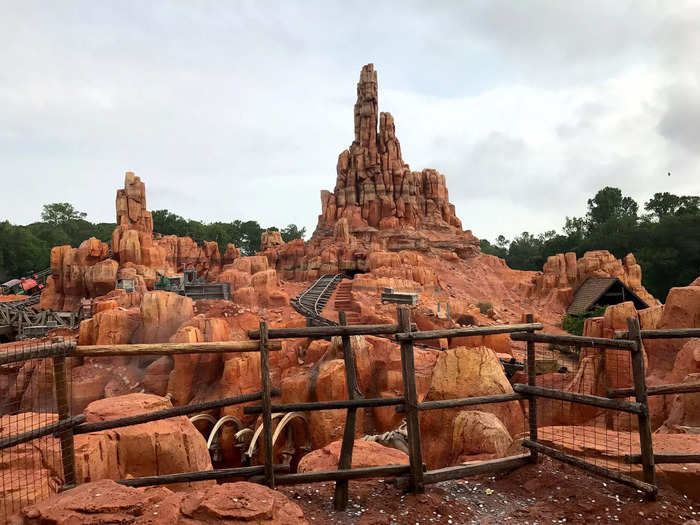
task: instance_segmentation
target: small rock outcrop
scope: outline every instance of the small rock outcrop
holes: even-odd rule
[[[352,468],[359,468],[392,465],[409,464],[409,458],[407,454],[394,448],[387,447],[376,442],[356,440],[353,447]],[[305,455],[298,464],[298,472],[309,472],[337,470],[342,443],[341,441],[335,441],[322,448],[313,451]]]
[[[55,524],[66,523],[85,524],[124,523],[159,525],[239,524],[246,523],[267,524],[304,525],[308,524],[300,507],[282,494],[259,484],[241,482],[212,485],[186,493],[174,493],[166,487],[154,487],[143,490],[124,486],[108,480],[83,484],[45,501],[25,507],[13,523],[22,524]]]

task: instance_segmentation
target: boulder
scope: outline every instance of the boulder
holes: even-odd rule
[[[409,458],[407,454],[394,448],[387,447],[378,443],[371,441],[355,440],[353,447],[352,461],[351,468],[359,468],[392,465],[401,465],[409,463]],[[333,470],[337,469],[342,444],[342,440],[338,440],[330,443],[322,448],[314,450],[303,457],[297,467],[298,472],[312,472]]]
[[[430,389],[425,397],[425,401],[462,398],[511,393],[513,390],[495,353],[486,347],[468,348],[463,347],[448,350],[440,354],[433,372]],[[461,410],[457,408],[437,411],[428,411],[420,413],[420,422],[423,435],[422,443],[423,457],[429,468],[440,468],[451,464],[451,451],[460,448],[453,441],[455,437],[454,423]],[[505,403],[478,405],[471,409],[492,414],[500,420],[511,436],[521,434],[524,429],[523,413],[517,401]]]
[[[194,316],[193,301],[189,298],[172,292],[160,291],[152,291],[145,294],[141,305],[141,315],[143,323],[143,330],[141,336],[141,341],[151,343],[168,342],[169,338],[175,333],[180,325]]]
[[[212,468],[208,450],[204,439],[187,417],[182,416],[99,432],[77,435],[75,439],[76,469],[76,479],[80,483],[92,480],[109,479],[113,480],[154,475],[208,470]],[[169,400],[153,395],[136,393],[123,396],[97,400],[88,405],[84,411],[88,422],[104,421],[173,407]],[[176,489],[187,487],[190,483],[182,483],[169,486]]]
[[[505,456],[513,441],[510,434],[498,417],[491,413],[472,410],[460,411],[454,421],[452,444],[452,463],[459,463],[464,461],[466,456],[482,454],[488,454],[496,458]]]

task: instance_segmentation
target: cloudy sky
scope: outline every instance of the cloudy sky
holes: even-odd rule
[[[114,191],[122,185],[124,172],[131,169],[146,182],[149,209],[165,208],[189,218],[212,220],[255,219],[265,226],[298,223],[313,231],[320,208],[319,190],[334,188],[337,155],[353,140],[353,106],[360,67],[372,61],[379,74],[379,110],[393,113],[405,160],[414,169],[435,168],[446,175],[450,195],[464,226],[483,238],[561,228],[565,216],[585,214],[587,199],[605,185],[617,186],[643,204],[655,191],[700,194],[700,1],[473,1],[467,2],[235,1],[126,1],[44,2],[0,0],[0,174],[3,190],[0,219],[22,224],[38,220],[42,204],[68,200],[94,221],[114,221]]]

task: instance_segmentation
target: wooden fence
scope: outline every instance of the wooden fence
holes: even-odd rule
[[[510,470],[537,460],[541,453],[601,476],[633,486],[651,496],[655,495],[654,459],[649,418],[641,337],[637,319],[628,319],[628,332],[616,339],[609,339],[538,333],[543,327],[529,316],[526,323],[520,324],[424,331],[416,331],[410,320],[410,310],[405,306],[399,306],[396,324],[347,326],[345,313],[340,312],[340,326],[269,329],[263,321],[258,330],[248,332],[249,341],[129,345],[77,346],[72,343],[58,343],[41,349],[41,357],[53,357],[59,418],[58,423],[0,442],[0,449],[29,441],[38,435],[54,433],[60,438],[64,475],[64,489],[75,485],[75,455],[72,438],[76,434],[126,426],[259,400],[259,405],[244,407],[244,414],[262,414],[263,465],[154,476],[118,481],[125,485],[142,486],[236,477],[245,477],[272,487],[277,485],[325,481],[336,481],[334,505],[337,510],[345,509],[348,501],[348,480],[372,477],[398,477],[411,492],[420,493],[427,484],[479,474]],[[69,356],[160,355],[203,353],[261,352],[261,391],[213,401],[177,407],[146,414],[93,423],[85,423],[84,416],[71,416],[66,387],[65,357]],[[514,384],[514,393],[437,401],[417,402],[414,360],[414,342],[429,339],[506,334],[516,341],[525,341],[527,348],[527,384]],[[526,400],[529,407],[529,438],[522,443],[530,453],[471,464],[426,471],[422,457],[419,411]],[[541,443],[538,438],[537,398],[557,399],[632,413],[638,417],[641,451],[638,460],[643,464],[644,482],[616,471],[592,464]],[[284,404],[272,404],[272,396],[280,394],[270,383],[270,352],[282,348],[279,340],[290,338],[327,338],[339,335],[342,342],[348,399]],[[634,388],[625,390],[625,397],[635,397],[635,402],[618,399],[623,394],[604,397],[538,387],[535,382],[535,343],[549,343],[598,348],[611,348],[630,352],[633,366]],[[347,410],[338,470],[304,473],[290,473],[287,466],[273,464],[273,440],[272,413],[342,409]],[[351,469],[357,408],[391,405],[406,414],[409,464]],[[391,398],[365,398],[359,389],[350,337],[356,335],[392,336],[400,345],[403,386],[403,396]],[[0,357],[0,364],[38,357],[29,349]]]

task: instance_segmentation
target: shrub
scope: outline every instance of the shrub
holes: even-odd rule
[[[486,315],[488,311],[492,309],[493,307],[491,303],[489,302],[480,302],[475,305],[480,309],[481,314]]]
[[[606,308],[607,307],[597,305],[581,315],[565,314],[562,319],[561,326],[567,332],[574,335],[583,335],[583,330],[586,318],[597,317],[603,316]]]

